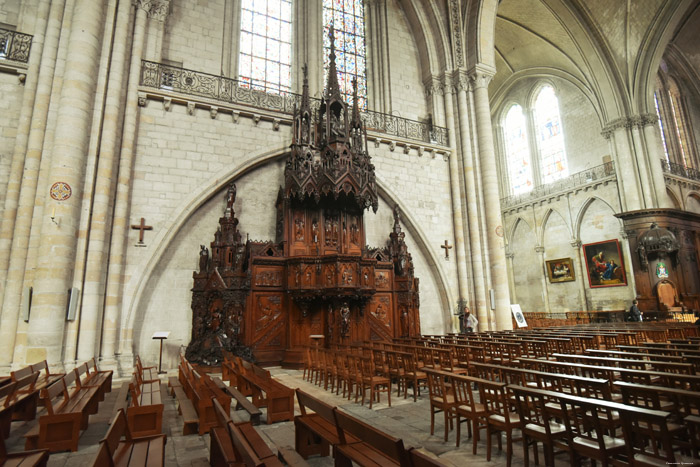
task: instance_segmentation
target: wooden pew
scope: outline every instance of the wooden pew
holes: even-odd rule
[[[250,422],[234,423],[231,421],[227,425],[234,449],[239,456],[243,464],[247,466],[281,467],[282,463],[272,452],[267,445],[262,439]]]
[[[238,377],[239,381],[242,379],[252,390],[252,400],[257,408],[267,407],[267,424],[279,421],[284,421],[293,420],[294,416],[294,391],[286,386],[270,377],[263,377],[251,372],[241,373]]]
[[[14,420],[33,420],[36,416],[37,407],[39,399],[39,391],[33,387],[40,373],[36,372],[28,375],[16,382],[12,382],[2,387],[2,391],[4,395],[0,400],[1,404],[0,409],[0,433],[5,440],[10,435],[11,423]]]
[[[128,427],[127,417],[121,408],[113,420],[105,437],[101,440],[99,449],[93,463],[93,467],[132,466],[136,467],[145,466],[164,466],[166,436],[163,434],[141,437],[133,436]]]
[[[257,407],[246,397],[236,389],[236,387],[226,385],[222,380],[217,377],[211,378],[219,388],[236,400],[236,404],[234,410],[244,409],[249,415],[250,421],[254,426],[260,425],[260,418],[262,414],[261,410]]]
[[[0,466],[15,467],[13,466],[32,467],[45,467],[49,458],[49,450],[36,450],[20,452],[8,453],[6,449],[4,438],[0,437]]]
[[[335,466],[340,467],[351,467],[353,462],[362,466],[369,467],[373,466],[382,467],[389,465],[409,466],[411,461],[408,453],[405,449],[402,440],[393,437],[335,408],[334,413],[339,436],[341,442],[335,448]],[[360,442],[354,440],[359,438]]]
[[[132,435],[137,437],[155,435],[162,433],[162,419],[164,407],[162,400],[160,384],[159,380],[151,382],[138,383],[138,378],[134,378],[129,388],[131,398],[126,413],[129,431]]]
[[[100,401],[104,400],[104,394],[111,392],[112,388],[113,370],[99,370],[97,366],[95,358],[93,356],[86,364],[88,368],[88,374],[89,380],[87,383],[88,386],[95,386],[100,388]]]
[[[69,372],[61,379],[42,391],[46,406],[47,414],[40,417],[39,424],[25,434],[26,441],[24,449],[48,449],[52,452],[67,450],[77,451],[80,431],[87,428],[90,414],[97,412],[97,388],[81,388],[76,380],[76,372]]]

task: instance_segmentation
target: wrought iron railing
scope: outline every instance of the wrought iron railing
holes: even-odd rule
[[[30,51],[33,37],[34,36],[0,28],[0,60],[9,60],[23,63],[27,63],[29,59]]]
[[[615,175],[615,169],[612,162],[593,167],[547,184],[538,186],[529,192],[510,196],[501,199],[501,208],[503,209],[523,203],[545,197],[552,194],[566,191]]]
[[[664,159],[661,159],[662,169],[664,172],[690,179],[697,181],[700,181],[700,170],[693,168],[684,166],[676,163],[670,162]]]
[[[300,104],[301,96],[295,93],[273,94],[239,85],[238,80],[149,61],[142,61],[140,85],[231,103],[247,105],[271,111],[292,114],[295,106]],[[447,146],[449,142],[447,128],[435,126],[428,122],[421,122],[372,111],[364,111],[361,116],[368,130],[381,132],[400,137]]]

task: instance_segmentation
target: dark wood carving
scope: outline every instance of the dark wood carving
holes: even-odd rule
[[[212,254],[202,245],[200,253],[200,271],[194,273],[192,340],[186,354],[191,361],[213,364],[222,358],[221,349],[240,354],[248,353],[260,362],[296,366],[302,363],[303,348],[319,341],[325,346],[416,335],[420,333],[418,281],[414,276],[412,259],[405,243],[398,206],[394,210],[394,225],[386,245],[379,248],[366,247],[364,211],[370,208],[376,212],[378,205],[374,168],[367,150],[366,131],[360,117],[356,90],[351,109],[343,100],[339,91],[332,47],[328,82],[319,108],[311,110],[305,66],[302,100],[294,115],[293,137],[284,172],[285,184],[280,190],[276,204],[277,220],[275,241],[242,241],[233,211],[236,194],[235,184],[229,189],[225,212],[211,245]],[[324,337],[313,340],[312,335]]]

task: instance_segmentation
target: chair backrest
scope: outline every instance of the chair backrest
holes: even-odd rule
[[[672,445],[672,437],[669,432],[668,424],[671,413],[657,410],[636,410],[627,414],[620,413],[629,459],[634,459],[635,455],[643,455],[646,460],[650,458],[654,459],[660,464],[672,465],[676,463]]]
[[[17,382],[11,382],[0,387],[0,400],[5,397],[4,406],[10,405],[9,404],[11,394],[16,390]]]
[[[259,467],[264,465],[264,463],[257,455],[254,449],[246,439],[236,424],[231,421],[227,425],[233,446],[237,456],[239,456],[239,461],[243,463],[247,467]]]
[[[445,378],[452,375],[451,374],[435,370],[425,368],[425,373],[426,371],[429,390],[429,394],[431,402],[437,400],[444,401],[447,397],[447,387],[445,383]]]
[[[31,365],[31,371],[34,372],[40,372],[45,371],[46,375],[50,374],[47,362],[45,359],[44,361],[36,363]]]
[[[481,403],[484,404],[486,411],[492,415],[499,415],[503,417],[506,423],[510,423],[510,418],[511,414],[509,401],[507,396],[505,383],[494,382],[490,381],[485,381],[479,384],[480,398]]]
[[[21,391],[25,392],[34,390],[34,387],[39,376],[39,372],[35,372],[24,376],[16,381],[17,385],[15,391]]]
[[[47,411],[49,415],[53,415],[54,411],[54,404],[59,403],[58,407],[66,402],[69,398],[64,379],[66,378],[64,376],[47,388],[42,390],[42,398],[44,399]],[[62,395],[62,401],[53,401]],[[38,372],[33,374],[38,376]]]
[[[88,371],[98,372],[99,371],[96,363],[96,360],[93,356],[86,364],[88,368]]]
[[[128,440],[132,440],[128,427],[126,415],[123,409],[119,409],[112,422],[105,436],[101,441],[105,443],[107,446],[110,456],[113,456],[119,444],[120,440],[124,437]]]
[[[94,467],[114,467],[113,459],[109,452],[109,450],[106,442],[102,441],[99,443],[99,447],[92,465]]]
[[[524,426],[533,425],[537,427],[550,438],[552,436],[551,431],[550,414],[547,410],[547,403],[557,403],[556,397],[553,397],[551,391],[546,391],[513,385],[507,387],[514,395],[516,403],[516,410]]]
[[[452,386],[455,397],[455,406],[466,406],[470,408],[472,412],[475,412],[475,406],[476,400],[473,388],[474,383],[479,384],[483,381],[481,379],[462,375],[452,375],[450,382]]]
[[[29,366],[19,369],[21,370],[12,371],[11,373],[11,377],[12,381],[18,381],[23,378],[32,374],[33,373],[31,364]]]
[[[396,461],[401,465],[410,465],[407,453],[405,451],[402,439],[395,438],[337,409],[334,412],[336,423],[339,429],[340,438],[343,445],[347,442],[346,434],[350,434],[378,450],[388,457]]]
[[[571,444],[574,445],[574,438],[579,438],[587,440],[587,444],[591,446],[597,446],[602,456],[605,456],[606,450],[605,436],[608,428],[606,420],[613,420],[613,412],[615,406],[624,406],[604,401],[589,400],[581,397],[560,395],[559,400],[561,414]]]

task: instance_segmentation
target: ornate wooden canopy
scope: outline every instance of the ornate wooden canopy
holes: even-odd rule
[[[420,334],[418,280],[414,278],[412,261],[405,242],[398,207],[394,207],[394,225],[387,244],[380,248],[366,247],[364,211],[371,208],[376,212],[378,205],[374,168],[367,150],[366,131],[360,119],[357,94],[355,88],[352,109],[341,98],[335,70],[335,53],[332,45],[328,80],[319,108],[311,109],[305,66],[302,102],[294,114],[292,142],[284,172],[285,186],[280,188],[277,200],[277,238],[273,241],[242,241],[233,207],[236,197],[235,184],[228,189],[225,211],[211,246],[211,259],[206,248],[201,246],[199,271],[194,273],[192,340],[187,350],[188,360],[208,364],[218,364],[224,350],[254,358],[260,362],[300,365],[305,346],[320,343],[325,346]]]

